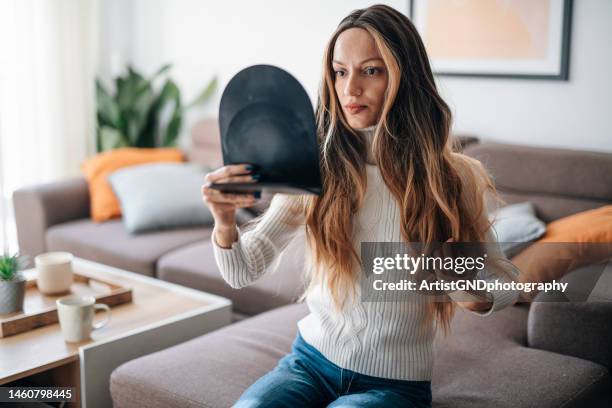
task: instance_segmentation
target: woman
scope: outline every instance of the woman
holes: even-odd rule
[[[276,195],[255,228],[241,235],[235,224],[235,209],[254,205],[258,195],[223,194],[204,185],[202,193],[215,218],[214,241],[216,259],[224,279],[235,289],[251,284],[261,277],[300,228],[305,228],[309,249],[309,285],[304,295],[311,313],[298,323],[298,334],[290,353],[279,361],[278,366],[246,390],[237,403],[238,407],[359,406],[430,406],[434,335],[438,328],[447,329],[456,304],[474,312],[486,315],[513,302],[515,293],[474,293],[474,301],[454,302],[361,302],[358,282],[361,269],[358,252],[361,242],[483,242],[491,237],[484,202],[484,191],[493,186],[479,163],[453,151],[450,138],[451,112],[437,91],[422,40],[408,18],[388,6],[378,5],[352,12],[340,24],[326,47],[317,115],[324,193],[319,196],[292,196]],[[206,182],[256,182],[258,176],[249,165],[230,165],[207,174]],[[499,268],[507,280],[513,279],[512,272]]]

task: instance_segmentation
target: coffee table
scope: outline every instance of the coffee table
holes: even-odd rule
[[[119,365],[134,358],[155,352],[196,337],[231,323],[231,301],[225,298],[86,260],[75,258],[73,266],[75,271],[91,277],[96,277],[132,288],[133,302],[113,307],[110,324],[92,333],[92,340],[73,344],[64,342],[58,323],[12,336],[0,339],[0,386],[11,386],[27,380],[28,384],[35,384],[40,386],[75,387],[77,402],[67,404],[74,407],[108,407],[113,405],[109,390],[110,373]],[[25,275],[35,274],[35,270],[28,270]]]

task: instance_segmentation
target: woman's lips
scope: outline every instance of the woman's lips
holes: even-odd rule
[[[367,106],[365,105],[350,104],[345,106],[348,112],[354,115],[358,114],[367,108]]]

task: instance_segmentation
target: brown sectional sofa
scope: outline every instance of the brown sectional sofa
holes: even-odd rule
[[[437,356],[432,384],[433,406],[437,408],[546,407],[609,407],[612,402],[610,368],[593,362],[557,353],[531,348],[527,344],[527,321],[529,310],[527,306],[514,306],[486,319],[459,311],[453,322],[451,337],[438,339],[436,344]],[[111,391],[115,408],[138,407],[229,407],[251,383],[274,367],[279,359],[288,352],[296,333],[296,322],[308,313],[304,304],[286,306],[264,313],[179,345],[129,362],[116,369],[111,376]]]
[[[21,243],[23,249],[67,249],[78,255],[218,294],[232,299],[238,317],[257,315],[191,341],[129,362],[116,369],[111,378],[111,391],[115,407],[229,407],[247,386],[273,367],[289,349],[296,332],[296,322],[308,312],[303,304],[290,304],[301,291],[300,269],[304,246],[303,237],[296,238],[287,249],[276,274],[267,276],[255,285],[238,290],[232,289],[221,279],[212,256],[209,228],[163,232],[132,237],[123,232],[118,221],[102,228],[87,221],[86,189],[82,182],[75,181],[18,191],[14,194]],[[612,282],[601,298],[603,302],[578,305],[550,303],[514,306],[484,318],[459,311],[454,321],[451,336],[436,339],[437,357],[433,382],[434,407],[612,407],[612,362],[605,346],[612,337],[610,325],[601,322],[612,321]],[[506,145],[494,143],[471,143],[465,153],[481,160],[492,173],[502,197],[510,203],[528,200],[534,203],[541,218],[550,221],[580,211],[612,203],[612,154]],[[555,326],[547,327],[543,316],[550,316],[552,307],[562,330]],[[568,278],[578,279],[591,271],[588,267],[571,274]],[[546,332],[555,332],[556,338],[546,338]],[[79,238],[76,228],[86,235]]]

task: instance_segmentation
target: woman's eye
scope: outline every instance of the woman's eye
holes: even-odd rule
[[[335,70],[335,75],[338,76],[342,77],[343,75],[344,77],[344,71],[338,71],[340,70],[336,71]]]
[[[380,71],[380,69],[375,67],[368,67],[370,68],[366,68],[365,73],[370,76],[374,75]]]

